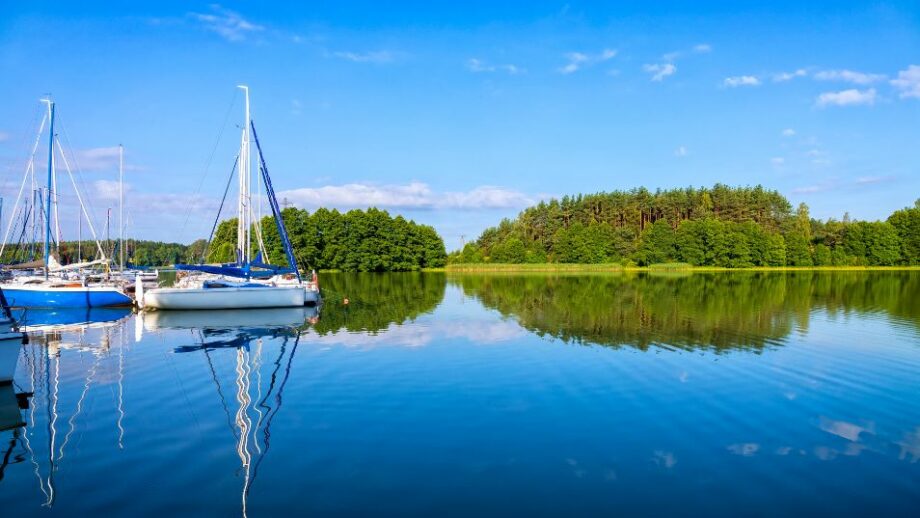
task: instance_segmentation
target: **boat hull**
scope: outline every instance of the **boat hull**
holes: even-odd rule
[[[58,287],[4,286],[3,291],[11,307],[38,308],[59,308],[128,306],[132,305],[132,299],[116,288],[104,287]]]
[[[14,332],[8,332],[4,333],[0,333],[0,385],[11,383],[13,379],[18,362],[19,355],[23,342],[22,333]]]
[[[183,288],[163,288],[151,290],[144,293],[143,297],[144,309],[177,309],[186,310],[270,308],[303,306],[305,302],[304,291],[300,286],[282,287],[267,287]]]

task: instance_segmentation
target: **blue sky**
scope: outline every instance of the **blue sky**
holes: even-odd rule
[[[188,241],[208,233],[237,146],[241,104],[235,85],[245,82],[252,90],[253,114],[279,195],[310,210],[321,204],[345,209],[375,205],[437,227],[451,249],[536,200],[571,193],[647,187],[762,184],[809,205],[815,217],[882,218],[920,197],[920,9],[916,2],[836,2],[831,6],[808,6],[801,2],[623,2],[611,7],[592,2],[410,2],[395,6],[374,2],[327,2],[266,8],[260,3],[133,2],[114,8],[98,1],[58,5],[54,2],[7,2],[0,23],[0,183],[7,217],[18,190],[46,93],[52,93],[98,227],[113,199],[118,143],[125,145],[131,234],[145,238]]]

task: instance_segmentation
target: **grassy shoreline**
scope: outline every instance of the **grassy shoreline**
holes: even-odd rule
[[[513,272],[517,273],[536,272],[583,273],[652,272],[725,272],[748,271],[778,272],[803,271],[920,271],[920,266],[857,266],[763,267],[737,268],[698,266],[683,264],[667,264],[644,266],[624,266],[615,263],[607,264],[566,264],[558,263],[536,264],[509,264],[499,263],[489,264],[478,263],[474,264],[453,264],[437,270],[449,273],[470,273]]]

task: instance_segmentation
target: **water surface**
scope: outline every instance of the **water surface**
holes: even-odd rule
[[[920,272],[672,274],[668,275],[479,275],[409,274],[324,276],[325,307],[253,311],[74,314],[30,312],[31,343],[23,347],[14,387],[0,387],[0,404],[15,400],[14,392],[33,393],[21,415],[27,427],[0,432],[0,505],[4,516],[80,515],[159,516],[169,513],[263,516],[280,513],[410,515],[711,514],[715,515],[864,514],[917,515],[920,503]]]

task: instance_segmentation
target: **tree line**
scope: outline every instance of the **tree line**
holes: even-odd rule
[[[319,209],[312,213],[297,208],[285,208],[282,214],[299,266],[304,269],[318,269],[363,272],[396,271],[417,271],[421,269],[443,267],[447,256],[443,240],[431,226],[418,224],[401,216],[392,216],[386,211],[373,208],[342,213],[336,210]],[[126,254],[128,264],[154,267],[185,263],[226,263],[235,261],[237,218],[221,221],[211,240],[200,239],[188,245],[155,241],[127,241]],[[67,241],[54,246],[55,257],[64,265],[94,259],[98,256],[95,241]],[[259,224],[269,261],[273,264],[287,264],[283,248],[273,217],[264,217]],[[22,263],[42,257],[42,243],[8,247],[0,261],[4,264]],[[101,242],[106,255],[115,262],[119,253],[115,240]]]
[[[523,210],[515,220],[504,219],[498,226],[487,229],[477,239],[448,256],[451,263],[617,263],[643,266],[657,263],[680,262],[698,266],[734,267],[775,266],[881,266],[920,264],[920,200],[912,207],[896,211],[885,221],[852,221],[845,215],[843,219],[822,221],[811,218],[804,202],[794,210],[788,200],[779,193],[761,187],[733,187],[717,184],[711,188],[691,188],[650,191],[644,188],[565,197],[544,202]]]
[[[431,226],[418,224],[401,216],[391,216],[387,211],[374,208],[342,212],[321,208],[312,213],[292,207],[281,211],[300,268],[365,272],[396,271],[415,271],[425,268],[444,267],[447,255],[443,240]],[[234,261],[237,219],[233,218],[219,224],[210,243],[204,240],[194,243],[203,252],[199,258],[212,263]],[[260,229],[268,257],[272,264],[286,264],[282,243],[273,218],[266,217],[261,220]]]

